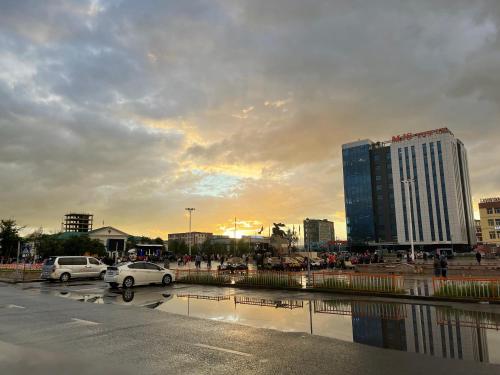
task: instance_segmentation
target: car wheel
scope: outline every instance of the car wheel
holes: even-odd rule
[[[60,281],[63,282],[68,282],[70,278],[70,274],[68,273],[63,273],[60,277]]]
[[[130,276],[129,276],[125,278],[123,282],[123,287],[127,288],[131,288],[134,284],[134,279]]]
[[[112,282],[113,283],[109,283],[110,288],[113,289],[117,289],[118,287],[118,283]]]
[[[101,280],[105,280],[104,279],[106,272],[107,271],[102,271],[99,276],[100,281]]]
[[[171,275],[167,274],[165,275],[164,276],[162,280],[162,284],[165,286],[170,285],[172,283],[172,279]]]

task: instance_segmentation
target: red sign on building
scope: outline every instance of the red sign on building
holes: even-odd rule
[[[438,134],[443,134],[445,133],[452,134],[450,130],[449,129],[445,127],[446,128],[441,128],[413,134],[414,133],[407,133],[400,135],[392,136],[392,142],[399,142],[406,141],[410,140],[414,138],[421,138],[430,136]]]

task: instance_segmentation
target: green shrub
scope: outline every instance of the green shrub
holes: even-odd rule
[[[222,274],[218,275],[214,275],[206,273],[189,273],[191,274],[180,276],[177,280],[177,282],[189,283],[198,284],[217,285],[221,285],[230,284],[231,280],[229,275],[224,275]]]
[[[488,298],[486,299],[499,298],[500,296],[500,283],[496,282],[469,282],[464,285],[459,285],[451,283],[446,283],[438,288],[434,293],[435,296],[449,297],[460,298]]]
[[[265,286],[277,288],[298,287],[302,286],[294,277],[290,278],[286,275],[270,274],[257,274],[255,275],[245,276],[235,282],[235,285],[246,286]]]
[[[347,281],[345,279],[335,278],[329,278],[320,283],[316,286],[319,288],[332,289],[349,289],[349,285]]]
[[[404,290],[397,288],[392,279],[369,279],[371,278],[359,279],[355,277],[348,279],[343,278],[329,278],[320,283],[317,284],[316,288],[333,289],[340,289],[358,291],[390,292],[395,293],[403,293]]]

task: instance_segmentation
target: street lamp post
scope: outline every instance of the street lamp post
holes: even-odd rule
[[[409,224],[408,229],[411,248],[411,255],[413,262],[415,259],[414,249],[413,228],[413,213],[411,208],[410,195],[410,185],[415,181],[412,179],[406,179],[401,181],[404,185],[406,198],[406,202],[407,212],[409,212],[409,216],[407,213]]]
[[[309,219],[306,219],[307,226],[308,248],[308,256],[307,269],[308,279],[307,283],[310,284],[311,276],[310,264],[311,258],[311,236],[310,223]],[[304,227],[304,235],[306,235],[306,230]]]
[[[191,258],[192,238],[191,239],[192,235],[191,233],[192,231],[191,225],[192,227],[192,212],[195,211],[195,208],[185,208],[185,210],[189,212],[189,234],[188,241],[189,255]]]

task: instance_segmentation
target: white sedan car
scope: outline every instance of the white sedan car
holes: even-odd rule
[[[173,271],[161,267],[153,263],[140,261],[142,262],[131,262],[123,263],[113,266],[108,267],[103,280],[108,283],[111,288],[116,288],[121,285],[125,288],[130,288],[136,285],[162,284],[167,285],[171,284],[174,280],[174,275]]]

